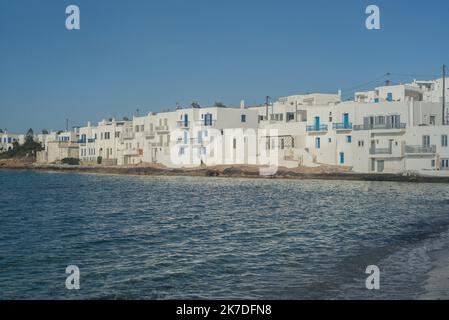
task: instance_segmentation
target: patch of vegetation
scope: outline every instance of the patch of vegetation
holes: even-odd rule
[[[35,156],[37,151],[41,151],[43,149],[40,143],[34,141],[33,135],[33,130],[29,129],[25,138],[25,142],[21,146],[16,140],[13,144],[13,148],[12,149],[0,154],[0,159],[22,158],[23,157]]]
[[[61,160],[62,165],[63,164],[74,165],[78,165],[80,164],[80,160],[77,158],[65,158]]]

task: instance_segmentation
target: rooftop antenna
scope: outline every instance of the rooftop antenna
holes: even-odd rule
[[[446,76],[446,65],[443,65],[442,68],[443,77],[442,82],[443,80],[442,86],[443,84],[442,101],[442,123],[443,125],[448,124],[447,118],[446,120],[445,117],[445,111],[446,107],[445,100],[446,86],[445,82]]]

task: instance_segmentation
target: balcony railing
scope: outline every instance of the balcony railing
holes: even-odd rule
[[[124,139],[133,139],[135,136],[134,132],[123,132],[122,137]]]
[[[188,121],[177,121],[177,127],[180,128],[189,128],[190,124],[190,122]]]
[[[436,153],[436,145],[425,146],[419,145],[406,145],[405,149],[405,153],[410,154],[426,154],[424,153],[432,154]]]
[[[155,133],[153,132],[151,132],[147,131],[149,132],[144,132],[144,136],[148,139],[151,139],[155,137]]]
[[[94,143],[95,141],[95,139],[93,138],[89,139],[79,139],[77,142],[77,143],[85,145],[87,143]]]
[[[163,143],[151,143],[151,146],[154,147],[162,147],[163,145]]]
[[[368,152],[372,155],[381,154],[392,154],[392,149],[390,148],[370,148],[370,152]]]
[[[306,129],[307,132],[327,132],[328,130],[328,125],[322,125],[318,126],[314,125],[309,125],[311,126],[307,126]]]
[[[333,123],[333,129],[338,130],[352,130],[353,126],[353,124],[351,123]]]
[[[155,130],[159,132],[164,131],[169,131],[169,129],[167,125],[160,125],[162,126],[157,126],[156,125]]]
[[[353,129],[357,131],[362,130],[380,130],[401,129],[405,129],[406,127],[406,123],[400,123],[396,124],[371,124],[355,125],[354,124]]]
[[[195,120],[195,125],[200,126],[211,126],[215,125],[216,121],[217,120],[197,120],[196,122]]]

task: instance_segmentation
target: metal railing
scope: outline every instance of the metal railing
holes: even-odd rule
[[[414,153],[418,154],[429,153],[436,153],[436,145],[425,146],[419,145],[406,145],[405,148],[405,153],[411,154]]]
[[[156,126],[155,129],[157,131],[169,131],[169,129],[167,125],[162,125],[160,126]]]
[[[322,125],[318,126],[314,125],[310,125],[306,127],[306,131],[309,132],[327,132],[328,130],[328,125]]]
[[[190,121],[177,121],[177,127],[180,128],[188,128],[190,125]]]
[[[386,130],[393,129],[405,129],[406,127],[406,123],[400,123],[396,124],[371,124],[355,125],[353,126],[353,130],[359,131],[362,130],[383,130],[388,129]]]
[[[353,123],[333,123],[333,129],[340,130],[352,130],[353,126]]]
[[[195,121],[195,123],[197,126],[211,126],[215,125],[216,121],[217,120],[199,120]]]

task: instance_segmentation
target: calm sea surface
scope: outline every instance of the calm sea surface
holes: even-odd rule
[[[246,298],[300,299],[401,298],[412,299],[426,293],[423,285],[435,262],[433,252],[445,252],[449,243],[449,185],[372,182],[320,181],[302,181],[172,177],[143,177],[0,171],[0,299],[68,299],[100,298],[107,299]],[[370,291],[365,288],[366,266],[375,264],[381,269],[381,290]],[[65,267],[74,264],[81,270],[81,290],[65,289]]]

